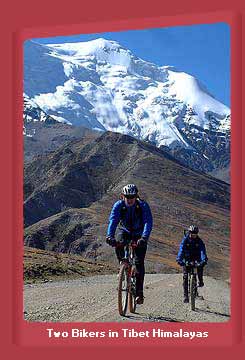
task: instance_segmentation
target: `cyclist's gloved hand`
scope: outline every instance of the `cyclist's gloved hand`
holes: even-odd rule
[[[147,242],[147,239],[143,237],[137,240],[137,246],[141,247],[142,246],[146,246]]]
[[[207,264],[207,260],[203,260],[205,261],[201,261],[199,264],[199,266],[203,266]]]
[[[176,262],[179,264],[177,265],[184,266],[184,262],[180,260]]]
[[[111,246],[114,247],[116,246],[116,242],[115,238],[112,238],[108,236],[106,239],[106,243]]]

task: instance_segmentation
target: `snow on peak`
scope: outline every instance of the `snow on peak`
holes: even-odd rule
[[[25,79],[24,83],[25,93],[37,103],[45,112],[54,117],[63,119],[72,124],[105,130],[116,131],[152,141],[158,146],[163,145],[180,144],[185,147],[189,147],[183,135],[183,130],[186,125],[196,126],[205,130],[210,128],[210,124],[218,131],[229,131],[230,123],[228,116],[231,111],[207,92],[197,79],[170,66],[158,66],[137,57],[129,50],[123,47],[115,41],[100,39],[85,42],[43,45],[39,47],[36,43],[29,42],[25,48]]]
[[[118,51],[123,48],[115,41],[111,41],[101,38],[85,42],[63,43],[65,44],[47,44],[46,46],[57,50],[62,52],[67,55],[95,55],[99,53],[99,51],[103,50],[104,52],[113,51]]]
[[[88,57],[94,57],[97,61],[106,62],[112,65],[120,65],[128,68],[133,57],[132,53],[128,50],[124,48],[118,43],[115,41],[108,40],[101,38],[85,42],[70,43],[60,44],[52,44],[46,45],[54,51],[52,55],[63,58],[65,60],[76,61],[88,59]]]
[[[169,94],[176,96],[180,100],[187,104],[193,109],[197,116],[198,117],[194,118],[192,123],[205,129],[209,128],[210,121],[210,117],[214,116],[221,120],[227,117],[230,113],[230,109],[226,106],[215,99],[212,95],[208,93],[204,86],[193,76],[183,72],[175,72],[172,68],[169,72],[169,81],[173,84],[170,88]]]

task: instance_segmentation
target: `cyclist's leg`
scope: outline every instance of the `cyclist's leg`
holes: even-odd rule
[[[144,282],[145,270],[144,261],[147,248],[147,243],[146,245],[138,247],[135,250],[135,256],[136,276],[136,296],[137,296],[143,299],[143,292]]]
[[[204,286],[203,277],[203,270],[204,266],[200,266],[197,268],[197,272],[199,283],[199,287],[200,287]]]
[[[116,236],[117,245],[115,249],[116,255],[119,262],[124,258],[124,245],[127,243],[129,236],[125,231],[119,231],[117,235]]]
[[[189,300],[188,293],[188,274],[189,270],[187,266],[184,265],[183,268],[183,285],[184,297],[184,301],[188,301]]]

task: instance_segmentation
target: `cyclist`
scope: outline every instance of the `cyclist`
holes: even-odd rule
[[[191,225],[188,230],[181,242],[176,260],[179,265],[183,267],[183,280],[184,298],[184,302],[187,303],[189,302],[188,293],[188,274],[191,268],[185,262],[192,261],[198,261],[200,265],[197,269],[197,273],[199,282],[198,287],[204,287],[203,276],[203,271],[204,265],[206,265],[208,260],[206,252],[206,248],[204,243],[200,237],[198,236],[199,230],[197,226]]]
[[[144,261],[147,248],[147,244],[152,228],[153,223],[151,211],[149,206],[146,202],[139,198],[137,186],[133,184],[129,184],[125,186],[124,185],[120,198],[122,198],[113,205],[109,219],[106,242],[115,248],[116,255],[119,261],[120,262],[124,256],[124,245],[133,240],[137,241],[137,246],[135,250],[136,280],[136,304],[143,304],[144,301],[143,290],[145,270]],[[119,230],[115,240],[115,233],[119,223]]]

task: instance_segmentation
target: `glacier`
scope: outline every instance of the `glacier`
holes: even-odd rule
[[[107,130],[121,133],[152,142],[157,146],[180,147],[187,149],[193,149],[193,142],[188,141],[189,137],[195,135],[196,142],[201,140],[203,135],[211,131],[224,136],[230,131],[230,109],[214,98],[196,78],[191,75],[167,65],[159,66],[139,58],[116,42],[100,38],[92,41],[85,42],[41,45],[33,41],[26,41],[24,47],[24,93],[39,106],[47,114],[59,121],[74,125],[79,125],[103,131]]]

